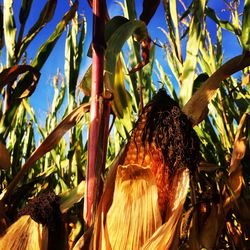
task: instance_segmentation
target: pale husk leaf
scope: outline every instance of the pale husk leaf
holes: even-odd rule
[[[155,231],[162,223],[161,217],[158,205],[158,196],[156,184],[150,168],[142,168],[140,165],[133,165],[119,166],[117,170],[117,175],[112,205],[111,206],[107,214],[105,229],[105,233],[112,249],[114,250],[133,249],[133,250],[140,249],[143,244],[147,241]]]

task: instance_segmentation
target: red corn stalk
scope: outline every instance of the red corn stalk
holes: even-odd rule
[[[90,120],[88,144],[88,157],[87,176],[86,195],[84,207],[84,218],[88,226],[92,225],[94,215],[96,210],[103,184],[102,185],[101,174],[105,164],[105,159],[107,143],[107,138],[109,115],[109,102],[104,100],[102,96],[103,92],[103,75],[104,63],[105,41],[104,37],[105,19],[105,0],[93,0],[93,31],[92,54],[92,78],[91,97]]]

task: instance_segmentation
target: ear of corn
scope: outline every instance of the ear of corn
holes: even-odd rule
[[[191,123],[181,111],[177,103],[168,96],[164,90],[160,90],[150,103],[145,108],[138,122],[136,127],[133,131],[130,141],[127,146],[127,153],[124,161],[124,165],[131,164],[137,164],[143,167],[150,167],[155,179],[158,190],[158,201],[163,220],[165,220],[166,214],[174,200],[175,187],[172,184],[173,177],[177,169],[187,167],[194,171],[200,159],[199,150],[199,141],[192,127]]]
[[[97,216],[98,218],[94,230],[94,242],[93,249],[140,249],[144,246],[145,249],[165,249],[171,245],[176,228],[180,217],[187,193],[189,185],[189,168],[191,172],[196,168],[200,158],[199,151],[199,142],[190,122],[187,118],[181,111],[177,103],[170,98],[164,90],[160,90],[158,94],[145,107],[132,133],[130,140],[125,148],[124,157],[112,172],[112,177],[107,179],[106,189],[100,204]],[[107,192],[109,196],[107,199]]]

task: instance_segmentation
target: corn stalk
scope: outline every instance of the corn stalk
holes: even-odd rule
[[[105,47],[104,31],[105,25],[105,1],[97,0],[93,0],[93,32],[92,55],[92,76],[91,97],[90,120],[88,146],[88,164],[87,173],[86,196],[85,202],[84,217],[87,224],[89,227],[93,222],[93,220],[102,191],[103,182],[101,177],[104,170],[107,144],[107,140],[108,126],[110,110],[108,101],[104,101],[103,90],[104,59]]]

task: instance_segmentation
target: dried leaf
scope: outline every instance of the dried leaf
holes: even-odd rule
[[[215,94],[220,85],[220,83],[228,77],[236,72],[241,70],[250,65],[250,54],[246,53],[235,57],[230,60],[223,65],[206,80],[202,85],[194,94],[183,108],[182,111],[189,117],[192,122],[193,126],[194,126],[201,122],[204,118],[204,113],[206,113],[207,106],[211,100],[211,99]]]
[[[154,15],[160,3],[160,0],[144,0],[143,3],[143,8],[142,12],[140,16],[140,20],[144,21],[147,25],[149,23],[151,19]]]
[[[33,67],[29,65],[16,65],[9,68],[4,69],[0,74],[0,91],[5,85],[10,84],[12,84],[17,78],[19,75],[24,73],[29,72],[33,74],[33,78],[34,80],[33,85],[37,85],[40,75],[40,72],[38,71]]]

